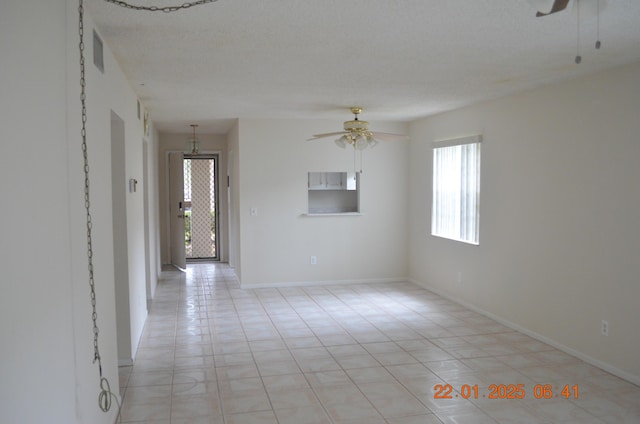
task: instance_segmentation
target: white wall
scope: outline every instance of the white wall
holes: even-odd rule
[[[89,362],[83,358],[75,358],[75,348],[72,301],[74,289],[71,272],[69,182],[67,163],[66,91],[66,0],[56,0],[35,3],[18,0],[5,0],[0,5],[0,54],[3,58],[0,75],[0,190],[3,211],[0,223],[1,276],[0,318],[0,423],[76,422],[76,380],[98,382],[85,372],[87,367],[76,368],[76,361]],[[114,341],[113,335],[106,332],[105,342]],[[109,368],[109,375],[113,377],[115,368]],[[112,422],[104,419],[95,423]]]
[[[411,276],[414,280],[543,337],[636,383],[640,383],[640,338],[639,277],[640,227],[638,221],[640,206],[640,118],[640,63],[417,121],[411,125]],[[481,192],[480,245],[475,247],[430,236],[431,177],[431,141],[471,134],[483,134]],[[602,319],[608,320],[610,327],[608,338],[600,334]],[[462,275],[462,283],[456,283],[459,271]]]
[[[78,47],[78,3],[72,0],[55,0],[37,3],[9,0],[0,5],[0,52],[4,58],[0,83],[0,135],[1,143],[0,190],[7,212],[2,222],[2,242],[3,294],[0,301],[0,368],[0,423],[44,422],[112,424],[115,420],[116,408],[105,414],[98,408],[99,378],[98,365],[93,363],[93,337],[87,266],[86,219],[84,209],[84,182],[80,130],[80,93]],[[101,355],[104,375],[116,392],[118,385],[111,184],[110,116],[112,110],[125,121],[126,178],[142,179],[142,125],[136,116],[136,98],[109,51],[105,47],[105,75],[101,74],[92,64],[92,22],[87,14],[85,18],[85,35],[87,78],[88,133],[94,266]],[[146,316],[142,195],[132,195],[127,198],[127,220],[133,229],[128,233],[130,309],[118,313],[129,314],[133,353]]]
[[[162,263],[167,264],[171,262],[170,253],[169,201],[168,158],[168,153],[184,151],[186,141],[193,135],[189,133],[177,134],[171,133],[161,133],[159,137],[159,151],[157,163],[160,188],[159,193],[159,219],[161,231],[160,236],[160,242]],[[197,137],[200,142],[200,152],[218,154],[219,178],[218,182],[219,186],[219,232],[218,237],[220,260],[224,262],[228,260],[228,228],[226,188],[227,162],[227,144],[225,135],[211,134],[200,134],[196,132]]]
[[[127,322],[130,329],[129,337],[122,331],[118,333],[118,344],[126,347],[127,356],[119,355],[118,361],[123,364],[133,362],[147,314],[147,287],[145,262],[144,209],[144,199],[143,142],[144,136],[142,114],[139,120],[137,113],[137,98],[106,44],[104,44],[104,74],[92,64],[92,34],[94,27],[89,15],[85,14],[85,42],[87,46],[87,64],[88,128],[92,178],[96,180],[92,185],[93,196],[92,207],[98,216],[103,214],[111,221],[112,197],[107,194],[111,192],[111,112],[117,114],[124,122],[124,174],[124,186],[115,189],[125,192],[127,234],[125,243],[128,257],[128,282],[116,281],[116,287],[125,292],[118,299],[128,298],[128,302],[116,301],[116,313],[119,318]],[[77,63],[74,47],[77,42],[77,29],[75,25],[77,5],[71,0],[69,23],[69,87],[72,92],[78,84]],[[70,97],[70,128],[77,124],[79,103],[74,97]],[[104,243],[113,243],[111,226],[104,225],[110,232],[102,234],[103,226],[93,225],[100,236],[108,237]],[[130,178],[138,181],[138,191],[131,193],[128,186]],[[73,167],[72,180],[78,180],[83,169]],[[113,268],[113,254],[108,265]],[[114,277],[112,270],[108,281],[113,281]],[[73,160],[76,152],[71,150],[70,155]],[[77,247],[84,250],[84,243]],[[81,268],[77,277],[85,270]]]
[[[372,150],[364,151],[364,172],[361,179],[361,216],[305,217],[308,207],[307,177],[309,171],[350,171],[354,168],[352,151],[337,148],[331,138],[322,141],[310,142],[304,141],[313,134],[330,131],[336,127],[336,121],[300,120],[239,119],[239,167],[239,227],[241,279],[243,287],[299,283],[351,281],[384,281],[406,278],[408,274],[407,247],[408,228],[407,224],[408,178],[408,142],[382,143]],[[401,124],[377,122],[375,129],[382,131],[403,132],[408,128]],[[310,255],[317,256],[318,265],[310,265]],[[250,208],[257,208],[259,216],[250,216]]]

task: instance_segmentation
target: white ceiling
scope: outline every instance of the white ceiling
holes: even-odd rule
[[[549,10],[553,0],[222,0],[170,14],[130,10],[99,0],[87,0],[87,7],[102,36],[161,131],[190,132],[189,123],[201,124],[197,132],[225,133],[235,118],[335,118],[338,131],[343,120],[350,118],[349,106],[364,106],[364,120],[410,120],[557,81],[640,60],[640,0],[609,0],[600,15],[601,50],[595,50],[597,16],[591,10],[598,0],[573,0],[567,11],[536,19],[536,4]],[[581,1],[581,65],[575,65],[577,24],[576,1]],[[128,0],[136,5],[181,5],[185,0]]]

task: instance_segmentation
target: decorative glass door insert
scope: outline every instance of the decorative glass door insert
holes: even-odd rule
[[[217,201],[217,156],[193,156],[185,155],[183,167],[184,173],[184,211],[185,233],[185,250],[187,259],[218,259],[217,236]]]

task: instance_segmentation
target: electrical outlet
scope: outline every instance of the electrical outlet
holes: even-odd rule
[[[317,263],[317,257],[315,256],[310,256],[310,264],[312,265],[316,265]]]
[[[608,321],[604,320],[603,320],[601,322],[601,334],[605,336],[608,336],[609,326]]]

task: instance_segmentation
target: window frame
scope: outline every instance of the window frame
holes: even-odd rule
[[[481,167],[482,135],[470,136],[444,140],[434,142],[432,148],[432,187],[431,224],[430,235],[437,237],[478,246],[480,239],[480,229]],[[446,219],[441,218],[440,215],[447,212],[443,210],[445,206],[439,205],[443,201],[442,193],[445,189],[441,184],[442,172],[439,177],[437,165],[445,160],[443,156],[437,157],[438,149],[463,146],[472,144],[476,146],[474,154],[471,158],[463,157],[465,154],[462,148],[459,153],[451,153],[460,155],[451,160],[450,166],[457,166],[452,170],[448,171],[459,178],[459,189],[449,201],[456,204],[454,210],[448,212],[456,214],[453,219],[448,220],[448,228],[444,228]],[[473,204],[463,209],[463,197],[470,197]],[[464,217],[472,213],[473,224],[469,224],[468,219],[465,223]],[[465,179],[465,173],[470,170],[474,173]],[[470,165],[470,169],[462,165],[465,161]],[[448,192],[452,192],[451,187]]]

